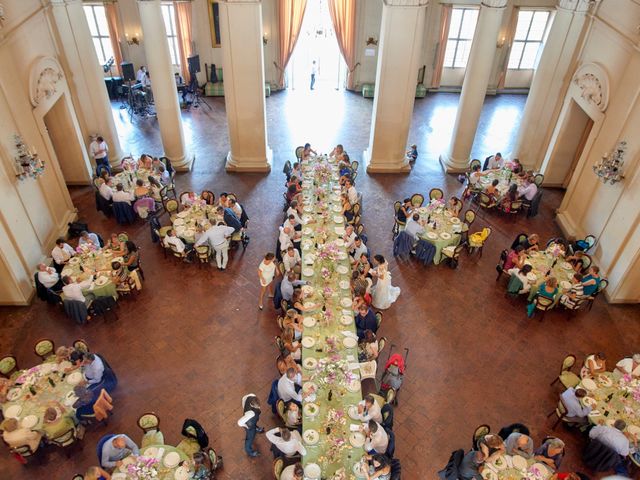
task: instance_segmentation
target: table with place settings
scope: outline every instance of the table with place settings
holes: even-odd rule
[[[147,478],[157,480],[188,480],[192,478],[193,470],[193,462],[185,453],[170,445],[151,445],[141,450],[139,456],[131,455],[125,458],[122,465],[115,470],[111,477],[114,480],[135,480]]]
[[[493,461],[483,464],[483,469],[481,473],[482,478],[486,480],[545,480],[550,478],[553,474],[553,470],[542,462],[537,461],[533,458],[527,459],[519,455],[511,455],[503,454]]]
[[[28,369],[17,372],[14,377],[14,386],[7,391],[7,400],[0,405],[4,418],[17,418],[21,427],[36,431],[43,431],[44,414],[48,407],[54,406],[61,411],[62,416],[75,418],[75,411],[73,405],[77,399],[74,393],[74,387],[85,380],[83,373],[78,369],[65,374],[65,369],[73,366],[67,360],[57,364],[54,356],[52,359]]]
[[[217,206],[198,203],[188,207],[179,212],[172,217],[172,222],[173,228],[177,236],[181,238],[187,243],[195,243],[195,236],[197,227],[201,226],[205,231],[212,226],[216,225],[218,221],[223,221],[223,217],[219,216],[216,212]]]
[[[356,419],[357,405],[362,398],[356,333],[350,286],[351,267],[343,238],[345,221],[341,211],[338,165],[326,156],[316,156],[303,163],[303,224],[301,241],[302,257],[302,280],[309,283],[302,288],[304,306],[309,309],[303,314],[302,360],[303,376],[302,438],[307,452],[303,459],[306,479],[344,480],[352,478],[363,478],[362,467],[364,436],[360,429],[362,423]]]
[[[532,266],[532,270],[527,276],[531,285],[532,295],[543,282],[549,269],[550,275],[554,276],[558,281],[558,290],[560,294],[570,290],[573,280],[574,271],[572,265],[566,261],[563,255],[552,247],[543,251],[533,251],[528,254],[524,263]]]
[[[110,296],[117,300],[116,284],[112,282],[110,275],[111,271],[111,264],[113,261],[124,262],[123,257],[114,256],[111,250],[107,248],[103,249],[87,249],[82,249],[80,253],[70,259],[61,272],[61,276],[69,276],[76,281],[80,282],[83,281],[91,276],[96,275],[91,286],[83,291],[84,294],[91,293],[97,297],[101,297]]]
[[[442,249],[450,246],[455,247],[460,243],[462,228],[462,221],[457,217],[451,214],[446,208],[446,204],[440,200],[433,200],[425,206],[417,208],[415,211],[420,215],[420,224],[424,227],[424,231],[419,235],[421,239],[433,244],[436,249],[434,257],[434,263],[439,264],[442,258]]]
[[[515,184],[519,187],[523,185],[524,179],[511,171],[511,170],[507,168],[495,169],[484,171],[485,175],[481,176],[478,181],[477,185],[482,190],[486,190],[487,187],[491,185],[494,180],[500,180],[496,187],[499,194],[498,201],[502,200],[507,192],[511,184]]]

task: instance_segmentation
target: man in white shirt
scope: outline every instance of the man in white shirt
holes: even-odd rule
[[[286,214],[289,219],[292,215],[295,221],[294,226],[297,227],[298,225],[302,225],[302,221],[300,217],[300,213],[298,209],[298,204],[297,200],[293,200],[290,204],[290,205],[286,213]]]
[[[16,418],[7,418],[3,423],[3,431],[2,435],[3,439],[10,447],[15,448],[27,445],[34,452],[39,448],[42,434],[19,426],[18,422]]]
[[[38,272],[37,276],[38,280],[44,287],[55,290],[59,290],[62,286],[59,278],[59,274],[53,268],[49,267],[42,263],[38,264]]]
[[[536,194],[538,190],[537,186],[531,179],[527,179],[522,186],[518,187],[518,193],[520,197],[525,199],[529,201],[532,201]]]
[[[63,267],[68,261],[75,253],[74,249],[61,238],[56,239],[56,245],[52,251],[52,257],[54,261],[57,271],[61,271]]]
[[[102,179],[99,179],[99,187],[98,189],[101,196],[106,200],[112,200],[113,194],[113,190],[109,184]]]
[[[146,76],[146,70],[145,66],[140,66],[140,67],[136,74],[136,81],[142,83],[143,83],[143,81]]]
[[[488,170],[497,169],[503,168],[504,164],[504,160],[500,152],[499,152],[494,155],[489,157],[487,163],[487,168]]]
[[[124,190],[123,184],[118,184],[116,187],[116,192],[114,192],[112,198],[113,202],[123,202],[131,205],[131,203],[135,198],[132,192],[128,192]]]
[[[314,87],[318,70],[317,65],[315,60],[313,60],[312,63],[311,71],[310,90],[314,90]]]
[[[304,480],[304,470],[301,463],[298,462],[292,465],[285,467],[280,475],[279,480]]]
[[[283,427],[276,427],[266,432],[266,437],[272,444],[272,448],[271,448],[275,458],[285,456],[290,457],[299,453],[301,455],[306,455],[307,452],[302,443],[302,439],[299,432],[296,430],[291,431],[287,428]]]
[[[289,272],[292,271],[296,273],[300,272],[301,260],[300,253],[291,245],[290,245],[283,256],[282,261],[285,268],[285,272]]]
[[[161,183],[165,185],[169,185],[171,182],[171,176],[170,174],[163,164],[158,165],[158,172],[160,175],[160,179]]]
[[[365,245],[360,236],[356,236],[354,242],[353,246],[350,252],[352,259],[352,263],[354,263],[360,259],[363,254],[367,255],[368,249],[366,245]]]
[[[93,294],[89,293],[85,296],[82,290],[87,289],[92,285],[92,276],[82,282],[75,282],[70,276],[65,276],[61,279],[64,285],[62,291],[65,300],[73,300],[82,302],[89,306],[94,297]]]
[[[239,220],[241,218],[242,214],[242,207],[237,202],[237,201],[230,197],[229,202],[229,208],[235,213]]]
[[[199,246],[207,242],[216,253],[216,262],[219,270],[224,271],[226,268],[228,261],[229,240],[235,231],[233,227],[227,226],[222,222],[219,222],[216,226],[209,228],[200,238],[196,243],[195,247]]]
[[[572,423],[576,423],[586,425],[588,424],[588,415],[592,409],[590,406],[582,405],[580,399],[584,398],[587,394],[586,390],[579,388],[577,389],[570,387],[561,394],[561,400],[567,411],[566,416]]]
[[[83,364],[82,370],[90,389],[92,385],[99,384],[102,380],[104,372],[104,363],[100,357],[89,352],[85,357]]]
[[[108,153],[109,149],[107,144],[104,140],[102,136],[97,136],[94,141],[90,145],[90,153],[93,157],[96,163],[96,175],[101,176],[101,172],[104,168],[111,176],[111,171],[109,162],[108,157]]]
[[[347,251],[349,251],[353,249],[355,244],[355,241],[357,236],[354,231],[354,227],[351,225],[347,225],[345,229],[345,233],[343,237]]]
[[[190,255],[192,247],[188,246],[176,235],[174,230],[170,229],[167,233],[163,240],[163,244],[168,248],[174,247],[177,252],[182,253],[187,251],[187,255],[184,257],[184,261],[191,262]],[[202,236],[199,237],[202,238]]]
[[[301,405],[302,399],[301,394],[297,392],[295,387],[296,385],[301,386],[301,376],[294,368],[289,368],[282,376],[279,380],[277,389],[279,398],[285,402],[294,401]]]
[[[366,395],[363,401],[359,402],[358,407],[358,417],[360,421],[367,422],[370,420],[374,420],[375,422],[382,423],[382,418],[381,409],[374,397],[371,395]]]
[[[601,425],[594,426],[589,432],[589,438],[598,440],[602,443],[610,448],[620,455],[620,462],[614,468],[615,472],[622,475],[626,478],[628,474],[625,463],[626,458],[630,453],[629,441],[637,442],[634,437],[629,437],[623,432],[627,425],[622,419],[617,419],[613,426]]]
[[[413,238],[415,244],[419,239],[419,235],[424,232],[424,228],[419,222],[420,217],[418,213],[414,213],[412,217],[409,218],[405,227],[404,231]]]
[[[353,184],[351,179],[347,178],[345,182],[345,189],[348,196],[349,201],[352,206],[357,203],[358,203],[358,194],[356,189]]]
[[[388,434],[380,424],[373,420],[370,420],[364,429],[367,437],[365,443],[365,450],[368,454],[372,454],[376,453],[384,455],[387,449],[389,440]]]
[[[94,233],[90,233],[86,231],[82,231],[81,234],[78,244],[81,245],[90,244],[97,248],[95,249],[99,249],[101,248],[100,243],[98,236]]]
[[[281,252],[286,252],[290,246],[293,246],[291,233],[293,229],[286,226],[279,227],[280,233],[279,235],[280,247]]]

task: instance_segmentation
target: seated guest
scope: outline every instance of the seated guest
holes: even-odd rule
[[[458,217],[462,208],[463,204],[461,200],[455,196],[452,196],[448,201],[447,205],[447,209],[453,216]]]
[[[281,292],[282,298],[288,302],[293,298],[293,293],[295,288],[307,284],[308,282],[300,280],[296,280],[296,275],[293,270],[289,270],[283,277],[283,279],[281,282]]]
[[[297,176],[293,175],[292,175],[286,185],[287,189],[291,186],[295,186],[296,190],[296,193],[300,193],[302,190],[301,182],[299,178]]]
[[[55,406],[49,407],[45,410],[43,421],[42,429],[48,438],[56,438],[72,429],[75,429],[75,423],[72,418],[63,414],[65,408],[61,405],[55,402]]]
[[[343,145],[339,144],[338,143],[331,152],[329,156],[334,158],[340,161],[342,160],[345,152],[344,151]]]
[[[111,475],[107,472],[101,468],[97,466],[93,466],[88,468],[84,476],[84,480],[111,480]]]
[[[524,249],[523,245],[518,245],[508,253],[503,266],[503,271],[508,271],[514,268],[522,268],[526,259],[526,254],[524,253]]]
[[[488,434],[481,437],[478,441],[478,449],[483,453],[485,458],[485,462],[493,462],[497,458],[501,456],[505,453],[506,449],[502,438],[497,435],[493,434]]]
[[[380,424],[373,420],[369,420],[366,426],[363,427],[366,438],[364,447],[366,452],[369,454],[373,454],[377,453],[383,455],[385,454],[388,446],[389,438],[387,433]]]
[[[485,189],[485,192],[490,198],[493,203],[496,203],[500,195],[499,191],[497,187],[498,186],[500,182],[498,179],[494,179],[490,185]]]
[[[351,205],[355,205],[358,201],[358,194],[356,189],[353,183],[353,179],[347,178],[345,182],[345,184],[344,188],[346,193],[347,193],[349,201]]]
[[[93,276],[81,282],[76,282],[69,276],[64,276],[62,279],[63,285],[62,292],[65,300],[79,301],[85,303],[88,307],[95,297],[93,293],[87,291],[86,296],[82,291],[92,286]]]
[[[99,193],[104,199],[109,201],[112,200],[113,192],[114,194],[113,190],[109,184],[109,182],[101,178],[97,182],[99,186],[98,188],[99,192]]]
[[[74,389],[74,395],[78,398],[72,406],[75,410],[75,415],[78,422],[82,422],[85,417],[92,417],[94,413],[93,407],[99,396],[100,392],[96,390],[90,390],[84,386],[78,384]]]
[[[316,155],[317,155],[317,152],[311,147],[310,143],[305,143],[302,155],[303,160],[304,159],[308,158],[311,154]]]
[[[229,207],[236,215],[239,220],[242,216],[242,208],[240,204],[233,198],[229,198]]]
[[[56,267],[56,270],[61,271],[63,266],[68,262],[71,257],[75,255],[75,251],[69,244],[65,242],[63,238],[58,238],[56,241],[56,245],[53,249],[51,253],[54,263]]]
[[[111,269],[108,271],[114,284],[115,283],[117,287],[122,287],[128,285],[128,279],[129,277],[128,272],[120,262],[114,261],[111,264]]]
[[[397,221],[401,223],[406,224],[412,210],[411,198],[405,198],[397,213],[396,212],[396,217]]]
[[[274,458],[281,457],[290,457],[299,453],[301,455],[306,455],[307,452],[302,443],[302,439],[299,432],[296,430],[291,431],[287,428],[281,427],[276,427],[266,432],[266,437],[272,444],[271,448]]]
[[[495,169],[499,169],[503,168],[504,164],[504,161],[502,156],[500,152],[499,152],[494,155],[491,156],[487,159],[486,164],[487,165],[486,169],[490,170]]]
[[[123,256],[126,250],[126,247],[124,242],[120,240],[118,234],[114,233],[110,236],[109,242],[108,240],[106,247],[112,250],[113,256]]]
[[[509,186],[509,188],[504,197],[501,203],[501,207],[503,211],[507,212],[507,213],[511,211],[511,206],[512,202],[515,202],[518,198],[518,185],[514,183]]]
[[[354,216],[353,209],[353,205],[350,203],[348,194],[345,192],[341,194],[342,208],[342,213],[346,220],[349,222],[353,221]]]
[[[459,480],[480,480],[483,478],[479,472],[485,461],[485,455],[480,451],[474,450],[470,450],[463,458],[458,468]],[[444,471],[439,473],[441,479],[444,479]]]
[[[41,263],[38,266],[38,270],[37,277],[39,282],[46,288],[51,289],[55,291],[59,291],[62,287],[62,283],[59,277],[59,275],[54,268],[45,266],[45,264]]]
[[[378,358],[379,350],[379,344],[374,333],[370,330],[365,330],[364,334],[364,338],[359,343],[359,362],[366,362],[375,360]]]
[[[567,308],[572,310],[577,308],[581,302],[585,297],[582,282],[582,275],[576,272],[573,277],[573,283],[569,291],[560,297],[560,303]]]
[[[180,201],[182,205],[186,207],[191,206],[197,203],[198,201],[197,195],[194,192],[190,191],[185,194],[180,195]]]
[[[343,236],[343,239],[345,243],[345,247],[348,251],[353,249],[355,244],[355,241],[357,236],[354,230],[354,229],[353,225],[347,225],[345,228],[345,232]]]
[[[295,198],[298,194],[298,189],[296,185],[290,185],[287,187],[286,198],[288,203],[290,204]]]
[[[225,208],[229,207],[228,206],[228,193],[226,192],[221,192],[218,201],[218,206]]]
[[[370,271],[372,267],[369,259],[366,254],[362,254],[359,259],[353,259],[357,261],[354,265],[354,269],[359,273],[359,275],[367,278],[369,284],[367,288],[367,292],[369,292],[371,288],[372,284],[371,276]]]
[[[191,250],[193,247],[185,245],[185,243],[176,235],[174,230],[170,228],[167,233],[163,240],[163,244],[170,249],[172,245],[176,251],[180,253]]]
[[[376,454],[374,455],[366,455],[363,457],[367,463],[367,470],[365,470],[366,480],[371,480],[375,479],[382,480],[389,480],[391,477],[391,467],[389,458],[382,454]]]
[[[201,194],[201,199],[208,205],[214,205],[214,198],[212,193],[208,191],[203,191]]]
[[[358,308],[358,313],[355,318],[355,323],[357,331],[357,335],[359,340],[363,340],[365,337],[365,331],[370,329],[373,333],[377,333],[377,323],[376,316],[372,309],[365,303]]]
[[[303,330],[303,320],[301,315],[297,313],[296,309],[288,309],[283,319],[283,327],[290,327],[294,329],[296,339],[301,338]]]
[[[596,266],[592,266],[588,269],[588,273],[583,277],[582,282],[583,288],[583,292],[585,296],[590,296],[597,292],[599,288],[601,279],[599,275],[600,269]]]
[[[420,217],[419,213],[414,213],[408,220],[405,227],[404,231],[414,240],[414,245],[419,240],[419,236],[424,232],[424,227],[419,223]]]
[[[474,165],[472,172],[469,176],[469,183],[471,188],[475,188],[477,184],[481,177],[487,175],[487,172],[482,172],[481,169],[480,165]]]
[[[567,411],[565,416],[571,423],[575,423],[585,425],[589,424],[588,418],[587,418],[593,407],[581,404],[581,400],[587,395],[586,389],[570,387],[560,395],[562,403],[565,407]]]
[[[535,251],[539,250],[539,235],[534,233],[534,234],[529,235],[526,239],[522,244],[524,248],[527,252]]]
[[[304,480],[304,470],[301,463],[299,462],[288,466],[283,469],[280,475],[279,480]]]
[[[287,218],[293,217],[294,221],[294,225],[297,229],[303,223],[300,217],[302,214],[302,208],[296,200],[293,200],[290,204],[286,212]]]
[[[278,397],[285,402],[291,401],[295,401],[301,404],[302,399],[300,393],[296,390],[296,385],[301,386],[301,376],[294,368],[289,368],[284,375],[283,374],[278,382]]]
[[[17,448],[27,445],[33,453],[39,448],[42,437],[42,433],[37,432],[26,428],[20,427],[16,418],[6,418],[2,424],[2,439],[12,448]]]
[[[378,423],[382,423],[383,419],[380,406],[373,396],[369,394],[364,397],[364,400],[358,403],[358,419],[364,422],[368,422],[372,420]]]
[[[598,374],[606,372],[606,355],[602,352],[598,352],[598,353],[590,355],[586,357],[585,361],[580,373],[581,378],[595,378]]]
[[[349,253],[351,257],[351,263],[353,264],[358,261],[355,259],[360,259],[364,254],[366,258],[368,251],[368,249],[366,245],[362,240],[361,236],[356,236],[354,242],[353,246]]]
[[[634,377],[640,377],[640,354],[635,354],[631,357],[624,358],[617,363],[615,369],[623,375],[630,375]]]
[[[300,343],[294,339],[295,336],[294,329],[290,327],[285,327],[281,337],[284,347],[291,355],[293,359],[297,361],[301,360],[302,347]]]
[[[160,182],[164,185],[170,185],[171,183],[171,175],[169,171],[167,170],[163,164],[160,164],[159,167],[158,172],[160,176]]]
[[[137,199],[149,196],[149,188],[145,187],[142,179],[137,179],[136,182],[136,186],[134,189],[134,195],[135,199]]]
[[[303,176],[302,170],[300,162],[294,162],[292,166],[292,169],[290,175],[295,175],[298,179],[302,180]]]
[[[105,367],[101,357],[92,353],[87,353],[82,364],[82,370],[87,382],[89,390],[90,389],[98,387],[103,388],[102,382],[105,371]]]
[[[69,361],[70,357],[70,355],[76,350],[72,347],[61,346],[56,349],[55,354],[55,361],[59,364],[64,361]]]
[[[533,182],[531,178],[527,178],[524,182],[523,185],[518,188],[519,197],[528,201],[532,201],[537,193],[538,189],[537,185]]]
[[[637,441],[633,435],[623,433],[627,425],[624,420],[619,419],[614,422],[613,426],[603,425],[597,425],[592,428],[589,433],[589,437],[599,441],[614,451],[620,456],[618,464],[614,467],[615,473],[628,477],[628,473],[626,465],[626,458],[630,453],[630,449],[629,445],[630,441],[637,445]]]
[[[512,161],[506,162],[505,166],[510,169],[513,173],[517,174],[522,172],[523,171],[523,167],[519,159],[515,157]]]
[[[286,422],[288,426],[300,425],[301,421],[301,414],[299,406],[294,402],[290,402],[285,405],[285,410]]]
[[[108,469],[113,469],[122,465],[122,460],[130,455],[139,455],[139,447],[126,435],[122,434],[118,434],[105,442],[102,448],[100,459],[100,467]]]
[[[505,441],[506,453],[509,455],[519,455],[527,459],[531,458],[533,456],[534,448],[532,438],[527,435],[517,432],[513,432],[507,437]]]
[[[113,202],[122,202],[126,203],[130,205],[134,198],[133,194],[124,190],[123,184],[118,184],[116,187],[116,192],[114,192],[112,198]]]
[[[292,240],[294,231],[292,227],[286,226],[279,227],[279,235],[280,249],[282,253],[288,251],[289,247],[293,248],[293,244]]]
[[[301,259],[300,254],[297,249],[294,248],[293,245],[289,245],[286,250],[286,252],[283,256],[282,261],[286,272],[290,272],[299,273],[301,268]]]
[[[78,244],[81,245],[93,245],[97,249],[101,248],[100,242],[98,236],[94,233],[90,233],[86,231],[82,231]]]
[[[573,267],[574,271],[581,273],[583,270],[585,259],[586,254],[582,251],[578,251],[573,255],[567,256],[566,261],[570,263]]]
[[[123,256],[124,264],[130,272],[135,269],[139,267],[138,260],[139,262],[139,256],[138,249],[134,242],[127,240],[124,244],[125,248],[125,252]]]
[[[539,286],[537,290],[532,289],[528,301],[532,302],[527,305],[528,316],[531,317],[535,308],[535,304],[533,302],[534,296],[539,296],[547,298],[554,301],[558,292],[558,283],[556,277],[550,276],[541,284]]]
[[[295,369],[296,373],[301,373],[301,367],[292,357],[289,351],[283,353],[277,357],[277,368],[280,374],[280,375],[284,375],[289,368]]]
[[[528,264],[524,264],[521,269],[513,268],[507,271],[509,275],[517,277],[522,283],[522,287],[518,293],[521,294],[528,293],[531,288],[531,283],[527,277],[527,276],[532,270],[532,266]]]
[[[565,445],[563,441],[557,438],[548,438],[535,452],[534,460],[543,462],[554,470],[557,470],[560,466],[564,453],[564,447]]]

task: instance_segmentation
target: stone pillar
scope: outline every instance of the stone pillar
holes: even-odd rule
[[[61,33],[61,42],[72,83],[71,87],[76,95],[74,102],[76,108],[80,110],[83,122],[85,140],[87,148],[91,141],[88,137],[95,134],[103,136],[110,148],[109,157],[110,163],[114,166],[119,166],[123,156],[104,79],[104,75],[93,44],[90,31],[81,0],[56,0],[51,2],[53,17]]]
[[[537,168],[541,164],[547,148],[549,127],[554,124],[553,117],[559,113],[559,109],[555,108],[559,103],[564,92],[563,84],[572,67],[576,50],[584,26],[589,5],[588,0],[559,0],[553,22],[531,84],[515,147],[509,157],[518,158],[526,168]]]
[[[194,159],[186,153],[185,143],[181,115],[173,69],[161,7],[160,0],[137,0],[141,18],[142,34],[147,64],[151,80],[156,113],[159,125],[164,153],[171,161],[174,168],[179,171],[189,171]]]
[[[482,0],[480,11],[466,70],[449,151],[440,156],[440,160],[447,172],[454,173],[466,171],[469,163],[471,150],[494,62],[497,41],[507,0]]]
[[[262,8],[261,0],[222,0],[220,4],[220,21],[223,64],[224,92],[230,147],[226,162],[226,170],[240,172],[270,172],[272,153],[267,143],[266,118],[264,83],[264,74]]]
[[[413,111],[418,71],[422,49],[426,6],[429,0],[384,0],[383,5],[374,98],[369,147],[363,154],[364,161],[367,166],[367,172],[394,173],[407,172],[412,169],[405,157],[407,142]]]

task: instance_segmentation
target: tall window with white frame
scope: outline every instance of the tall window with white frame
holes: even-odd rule
[[[443,64],[444,68],[465,68],[467,64],[475,30],[478,17],[478,9],[474,8],[452,8],[448,37]]]
[[[106,64],[109,59],[113,57],[113,51],[109,33],[108,24],[104,5],[93,4],[84,5],[84,10],[89,26],[94,46],[99,61],[101,65]]]
[[[508,69],[516,69],[523,70],[536,68],[549,24],[550,12],[545,10],[520,10],[518,17],[516,30],[510,54],[508,65]]]
[[[178,47],[178,42],[175,18],[175,9],[173,3],[163,3],[161,6],[169,47],[170,54],[173,65],[180,66],[180,59]]]

